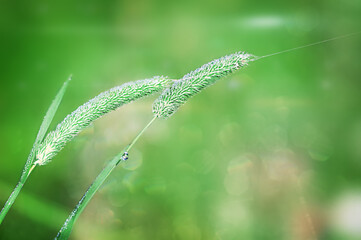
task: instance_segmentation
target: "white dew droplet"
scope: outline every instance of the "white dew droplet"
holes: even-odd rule
[[[124,162],[125,161],[128,160],[129,156],[128,158],[129,155],[128,152],[124,152],[124,153],[121,158]]]
[[[132,158],[127,161],[126,161],[129,157],[129,155],[126,151],[125,155],[122,156],[123,164],[123,168],[127,170],[131,170],[132,171],[137,169],[141,166],[143,162],[142,155],[139,151],[134,150],[132,153]]]

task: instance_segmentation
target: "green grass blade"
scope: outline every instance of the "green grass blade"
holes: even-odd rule
[[[32,165],[35,157],[35,153],[39,144],[42,142],[49,127],[61,102],[64,95],[69,82],[71,81],[72,77],[71,75],[64,83],[53,100],[46,113],[44,117],[36,138],[24,168],[22,177],[27,178],[30,173],[32,170]],[[26,179],[24,179],[25,183]],[[24,174],[25,171],[26,174]]]
[[[65,81],[63,85],[52,102],[43,120],[32,148],[25,164],[22,174],[18,183],[9,197],[0,213],[0,225],[10,209],[21,190],[28,177],[33,169],[32,162],[33,164],[35,153],[37,147],[43,139],[51,123],[58,108],[66,90],[68,84],[72,77],[69,77],[67,81]]]
[[[78,203],[74,209],[68,217],[60,230],[57,235],[55,239],[58,240],[63,240],[68,239],[72,231],[75,222],[89,202],[108,176],[121,160],[122,155],[124,154],[125,150],[119,154],[112,159],[101,172],[96,178]]]
[[[94,195],[109,175],[118,164],[123,160],[128,160],[128,152],[134,145],[140,137],[149,127],[156,119],[156,117],[154,117],[138,134],[128,146],[120,153],[113,158],[106,166],[96,178],[76,206],[64,223],[62,227],[56,236],[55,240],[64,240],[68,239],[74,226],[75,222],[89,202]]]
[[[36,144],[38,144],[43,140],[46,133],[49,127],[60,104],[65,92],[69,82],[71,81],[72,77],[71,75],[64,83],[60,90],[58,92],[56,96],[52,102],[45,116],[41,125],[35,141]]]

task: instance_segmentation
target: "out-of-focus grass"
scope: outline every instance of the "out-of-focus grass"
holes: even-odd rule
[[[314,230],[320,239],[357,239],[361,235],[354,226],[355,218],[347,214],[349,208],[356,213],[360,194],[361,122],[360,107],[360,37],[354,37],[255,62],[247,68],[220,82],[193,98],[169,120],[156,122],[137,145],[126,169],[118,168],[81,216],[75,229],[73,239],[171,239],[304,239]],[[263,55],[357,30],[360,20],[360,3],[353,1],[342,2],[334,1],[305,3],[284,1],[257,3],[253,1],[230,1],[173,2],[119,1],[58,2],[35,1],[19,3],[12,1],[1,2],[0,18],[1,42],[0,101],[0,181],[9,188],[15,185],[43,115],[60,83],[72,72],[74,79],[54,121],[59,121],[78,106],[102,91],[125,82],[161,74],[177,78],[210,60],[242,49],[256,55]],[[34,171],[14,207],[0,227],[0,239],[19,239],[30,236],[35,239],[48,239],[54,237],[58,229],[38,222],[37,216],[49,215],[49,224],[61,224],[107,160],[122,149],[151,117],[151,105],[154,96],[123,108],[98,121],[60,153],[54,162],[40,171]],[[31,193],[35,198],[54,203],[63,210],[58,214],[49,214],[45,203],[36,204],[38,215],[28,215],[18,209],[21,204],[30,205],[32,201],[20,202],[23,193]],[[11,190],[1,189],[1,197],[4,202]],[[312,226],[307,221],[307,214],[312,216]],[[87,221],[85,228],[79,225]],[[347,197],[351,191],[352,201]]]
[[[32,220],[38,224],[55,230],[59,227],[59,225],[67,216],[67,210],[59,204],[55,204],[42,199],[31,193],[25,192],[20,194],[22,195],[17,199],[14,211]],[[12,190],[12,186],[8,185],[3,182],[0,182],[1,197],[1,201],[5,202],[7,198],[7,193],[9,196]]]

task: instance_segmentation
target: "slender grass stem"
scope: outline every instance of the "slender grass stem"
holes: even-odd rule
[[[23,171],[20,181],[18,183],[9,197],[0,213],[0,225],[10,209],[14,202],[21,190],[30,173],[30,171],[28,172]]]
[[[0,213],[0,225],[10,209],[21,190],[30,174],[32,172],[36,165],[34,165],[30,168],[28,168],[29,170],[26,169],[22,174],[20,179],[18,183],[9,197],[3,208]]]
[[[127,157],[128,153],[141,136],[150,126],[154,122],[157,117],[154,117],[138,134],[127,147],[126,147],[117,155],[111,160],[108,163],[96,178],[87,190],[71,213],[66,220],[57,235],[55,239],[58,240],[64,240],[68,239],[70,235],[75,222],[89,202],[100,187],[116,166],[124,159],[125,154]]]
[[[69,82],[71,81],[72,76],[70,76],[64,83],[58,92],[48,109],[45,115],[32,148],[26,162],[22,173],[20,179],[18,183],[9,197],[5,204],[0,213],[0,225],[13,204],[30,174],[36,166],[34,163],[35,154],[41,141],[43,140],[46,133],[50,125],[59,106],[63,97]]]
[[[152,120],[143,128],[133,140],[128,146],[129,147],[126,147],[125,151],[128,152],[130,150],[140,137],[150,126],[157,118],[155,115]]]

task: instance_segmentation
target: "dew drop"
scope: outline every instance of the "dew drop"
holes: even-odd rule
[[[124,153],[121,158],[123,161],[129,160],[128,159],[128,152],[124,152]]]

